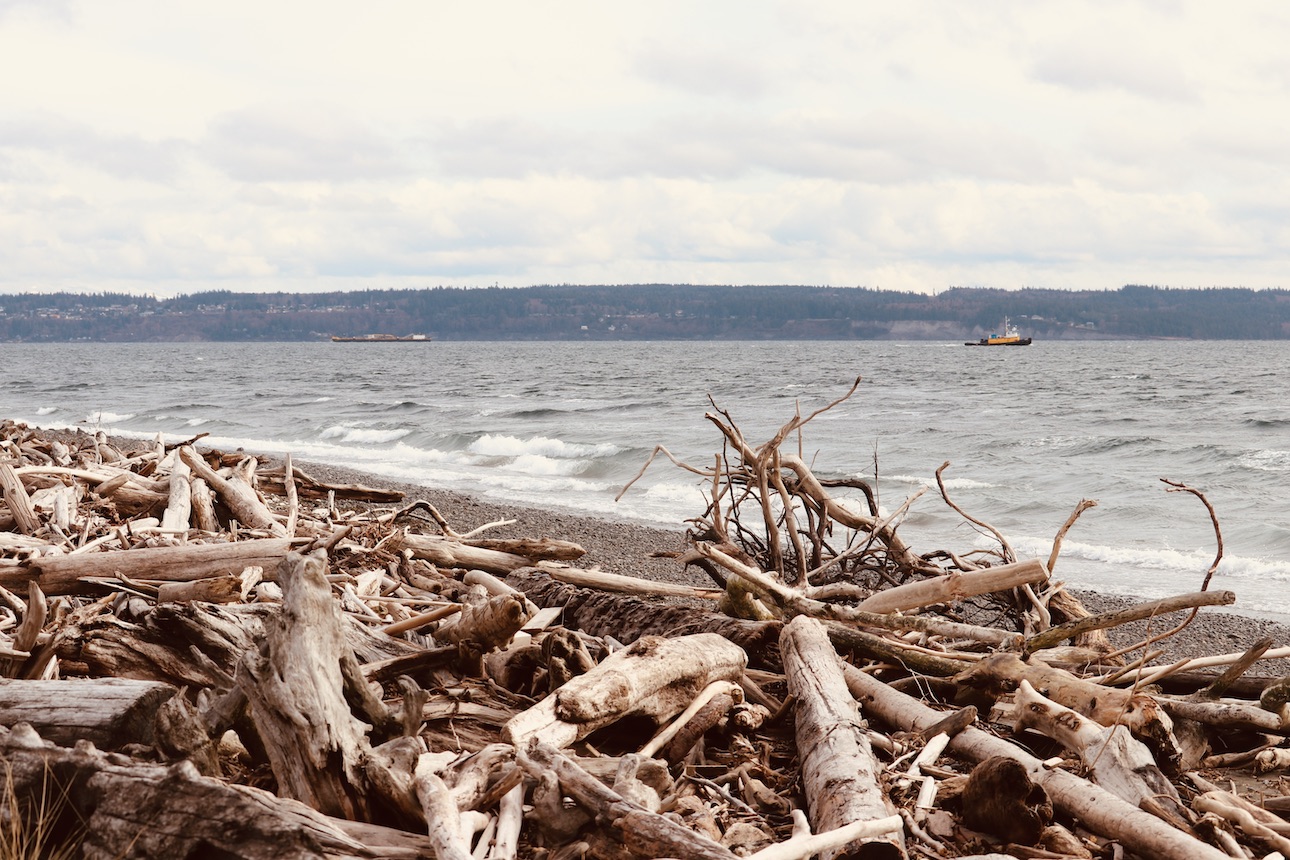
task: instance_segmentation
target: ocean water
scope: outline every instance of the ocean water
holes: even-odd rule
[[[282,453],[526,505],[555,507],[677,529],[702,512],[704,482],[659,457],[620,502],[613,499],[659,445],[695,466],[710,466],[723,440],[704,414],[715,406],[729,412],[752,443],[766,440],[799,409],[806,414],[843,395],[856,376],[864,378],[853,398],[814,419],[792,442],[822,476],[858,475],[875,479],[884,509],[894,510],[947,460],[947,487],[955,503],[1004,532],[1020,556],[1047,558],[1054,535],[1081,498],[1099,502],[1068,533],[1055,575],[1079,588],[1152,597],[1197,590],[1216,554],[1215,534],[1203,504],[1191,494],[1167,492],[1163,477],[1203,490],[1221,522],[1225,554],[1211,588],[1236,591],[1238,611],[1290,621],[1290,405],[1283,371],[1290,366],[1290,342],[1141,342],[1039,343],[1024,349],[969,349],[958,343],[741,342],[503,343],[398,344],[0,344],[0,415],[43,427],[72,427],[174,441],[204,432],[215,447]],[[991,543],[943,503],[933,488],[914,504],[900,530],[915,549],[965,552]]]

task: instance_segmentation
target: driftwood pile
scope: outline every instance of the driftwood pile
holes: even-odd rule
[[[1102,616],[1090,615],[1051,578],[1064,525],[1047,560],[1017,560],[1002,535],[994,552],[915,554],[896,529],[909,503],[884,517],[864,482],[821,480],[787,445],[813,416],[795,416],[767,443],[751,446],[725,411],[708,414],[726,443],[711,467],[686,467],[710,481],[710,507],[692,522],[683,562],[708,572],[714,589],[654,583],[571,566],[583,550],[560,539],[489,539],[494,523],[460,534],[431,506],[368,487],[325,485],[292,466],[161,442],[129,452],[100,435],[43,434],[0,423],[0,674],[0,843],[38,843],[28,856],[284,858],[704,858],[1097,857],[1196,858],[1290,856],[1289,804],[1237,791],[1212,768],[1280,768],[1288,757],[1286,687],[1242,677],[1271,646],[1200,663],[1233,666],[1221,675],[1156,662],[1175,626],[1130,649],[1114,649],[1105,631],[1123,623],[1235,600],[1207,590]],[[840,485],[867,497],[864,504],[841,502]]]

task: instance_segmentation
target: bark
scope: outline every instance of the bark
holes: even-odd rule
[[[858,707],[848,692],[838,656],[820,622],[800,616],[785,627],[781,639],[781,651],[790,692],[796,699],[796,742],[801,765],[801,777],[814,832],[821,833],[857,822],[883,818],[896,813],[883,792],[878,776],[881,771],[868,740]],[[904,858],[903,833],[853,842],[827,851],[821,858]]]
[[[952,739],[948,748],[950,753],[970,761],[981,762],[993,756],[1006,756],[1022,763],[1031,779],[1046,790],[1058,810],[1079,820],[1086,829],[1105,837],[1122,842],[1129,851],[1154,860],[1230,860],[1225,853],[1169,825],[1162,820],[1133,806],[1111,793],[1064,770],[1045,768],[1042,762],[1011,743],[976,728],[967,728]],[[860,702],[865,713],[901,730],[918,731],[939,720],[942,715],[916,700],[853,668],[843,667],[849,690]]]

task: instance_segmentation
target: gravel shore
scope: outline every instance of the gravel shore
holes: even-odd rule
[[[514,519],[515,523],[494,530],[497,537],[548,537],[576,541],[588,551],[576,564],[651,580],[706,586],[713,585],[698,569],[684,569],[674,560],[656,554],[681,552],[685,547],[683,531],[651,528],[613,519],[611,511],[603,518],[492,502],[423,485],[398,483],[354,470],[316,463],[301,463],[300,468],[319,480],[335,483],[357,483],[403,491],[408,502],[422,499],[434,505],[457,531],[467,531],[489,522]],[[1290,627],[1269,620],[1204,609],[1182,632],[1155,646],[1166,652],[1152,663],[1167,664],[1185,658],[1243,651],[1265,636],[1273,637],[1274,647],[1290,644]],[[1111,631],[1112,641],[1123,648],[1136,643],[1151,634],[1169,629],[1186,616],[1178,612],[1161,620],[1128,624]],[[1133,599],[1087,591],[1071,590],[1092,613],[1121,609],[1135,603]],[[1250,674],[1261,676],[1290,676],[1290,660],[1271,660],[1258,663]]]

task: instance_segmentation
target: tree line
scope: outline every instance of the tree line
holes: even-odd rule
[[[1217,339],[1284,339],[1290,337],[1290,290],[1232,288],[1184,289],[1129,285],[1113,291],[1015,290],[955,287],[933,295],[856,287],[774,286],[716,286],[649,284],[369,290],[320,293],[253,293],[210,291],[163,299],[116,293],[27,293],[0,296],[0,341],[301,341],[364,333],[420,334],[450,340],[761,339],[971,339],[999,329],[1005,315],[1035,339],[1154,338]]]

